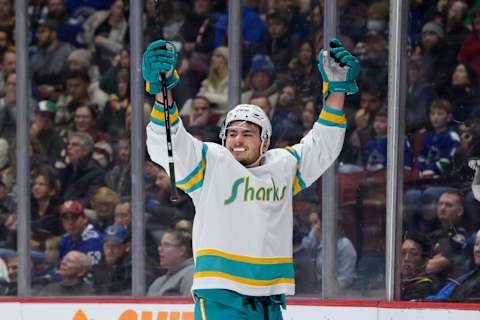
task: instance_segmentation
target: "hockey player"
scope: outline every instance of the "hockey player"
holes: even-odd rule
[[[295,286],[292,258],[292,231],[293,227],[292,196],[315,182],[326,169],[334,162],[342,148],[346,125],[346,120],[343,110],[345,94],[353,94],[359,91],[355,81],[359,70],[358,60],[346,50],[338,39],[332,39],[329,50],[322,50],[319,55],[320,62],[318,66],[324,80],[324,94],[327,98],[326,103],[312,130],[296,145],[282,149],[268,149],[272,132],[271,124],[266,114],[258,106],[242,104],[235,107],[228,113],[220,134],[222,145],[202,142],[196,139],[185,130],[178,114],[178,110],[170,92],[168,98],[176,178],[176,186],[191,196],[196,207],[192,241],[195,261],[195,270],[192,290],[195,300],[195,319],[282,319],[281,307],[285,308],[285,295],[293,295]],[[167,148],[162,89],[159,73],[167,74],[167,86],[170,90],[178,84],[179,78],[174,68],[176,64],[176,55],[173,50],[169,50],[166,41],[159,40],[149,45],[143,57],[142,70],[148,92],[157,97],[147,129],[147,148],[152,160],[163,167],[168,168]]]

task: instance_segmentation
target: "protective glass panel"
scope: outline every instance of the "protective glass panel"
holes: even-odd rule
[[[477,31],[480,26],[480,14],[476,5],[460,1],[439,1],[435,4],[417,2],[411,4],[409,38],[410,44],[407,83],[408,92],[407,99],[406,130],[413,156],[413,169],[405,174],[404,223],[401,252],[398,257],[401,268],[401,299],[406,300],[420,300],[478,302],[480,297],[479,287],[474,285],[480,263],[478,252],[480,245],[477,234],[480,228],[479,203],[477,199],[475,173],[478,167],[479,152],[478,147],[478,76],[479,66],[476,57]]]

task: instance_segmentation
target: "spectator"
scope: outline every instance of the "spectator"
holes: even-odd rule
[[[211,109],[212,105],[210,101],[205,96],[198,95],[192,99],[190,107],[191,110],[189,114],[182,117],[182,121],[189,131],[195,127],[202,131],[203,137],[202,141],[217,141],[218,136],[219,132],[219,127],[217,124],[221,123],[222,116]]]
[[[420,177],[438,177],[450,167],[454,155],[459,145],[460,140],[459,136],[449,125],[452,119],[452,108],[450,103],[446,100],[433,100],[430,110],[430,122],[433,129],[426,132],[423,141],[423,145],[417,160],[417,168],[420,172]]]
[[[477,110],[479,97],[478,77],[475,71],[471,66],[459,63],[455,68],[452,74],[451,81],[442,95],[442,96],[452,104],[453,108],[453,120],[456,122],[464,122],[469,119],[480,116],[480,112]]]
[[[123,0],[115,0],[109,10],[102,11],[98,11],[92,14],[83,25],[85,42],[88,48],[92,52],[93,58],[93,63],[99,66],[101,74],[112,64],[114,56],[120,52],[124,46],[128,25],[125,16],[125,6]]]
[[[454,279],[450,279],[436,294],[428,297],[428,300],[445,300],[445,299],[465,302],[472,298],[472,301],[477,301],[480,296],[480,229],[476,234],[473,252],[474,268]]]
[[[53,165],[60,155],[61,152],[64,147],[64,142],[59,133],[54,126],[55,115],[58,109],[55,103],[51,101],[45,100],[39,102],[35,111],[34,117],[30,127],[30,137],[38,140],[45,154],[48,158],[48,162]]]
[[[84,252],[73,250],[68,252],[63,258],[59,270],[59,274],[62,278],[61,282],[56,282],[49,284],[39,291],[39,296],[70,296],[91,295],[95,294],[93,288],[86,284],[86,283],[83,279],[90,269],[90,263],[89,258]]]
[[[480,5],[478,7],[472,10],[470,15],[473,21],[471,25],[472,33],[466,37],[462,44],[457,56],[458,62],[460,63],[472,65],[475,70],[477,75],[480,74],[480,16]]]
[[[101,233],[95,229],[93,225],[89,223],[88,219],[85,214],[83,205],[77,201],[66,200],[60,207],[59,212],[63,227],[66,233],[61,238],[59,255],[62,260],[69,252],[75,250],[85,253],[88,257],[92,266],[97,264],[101,260],[103,253],[103,245]]]
[[[65,0],[65,5],[69,14],[73,15],[79,11],[81,10],[85,10],[87,9],[91,11],[98,10],[106,10],[110,8],[112,4],[113,0]]]
[[[62,72],[66,67],[68,57],[74,49],[70,44],[58,41],[58,25],[53,20],[45,20],[40,22],[36,31],[37,51],[31,56],[30,66],[33,78],[37,86],[41,99],[47,99],[51,98],[53,89],[49,89],[52,86],[58,85],[60,81]],[[40,85],[48,85],[49,87],[43,87]]]
[[[470,253],[465,240],[465,234],[457,233],[451,237],[445,236],[439,239],[436,242],[433,248],[433,256],[427,261],[426,268],[426,272],[434,277],[437,277],[439,281],[439,285],[442,286],[451,278],[455,278],[466,272],[471,261],[469,257]]]
[[[110,136],[104,132],[99,130],[99,119],[98,111],[95,105],[89,105],[81,104],[76,107],[74,114],[73,129],[77,132],[81,132],[89,134],[93,138],[94,146],[94,150],[91,157],[104,169],[108,168],[113,157],[113,151],[110,142]]]
[[[75,47],[80,47],[83,43],[83,39],[81,39],[82,26],[79,22],[80,19],[73,17],[66,12],[65,1],[63,0],[48,0],[47,8],[48,7],[47,19],[51,20],[56,22],[58,26],[58,39],[62,42],[68,43]]]
[[[385,169],[387,165],[387,133],[388,125],[387,112],[386,108],[382,108],[375,114],[373,124],[374,137],[369,140],[364,151],[365,167],[368,172],[373,173]],[[405,139],[404,162],[405,169],[411,169],[412,165],[412,152],[410,144],[407,139]]]
[[[297,89],[300,96],[303,97],[313,96],[317,98],[321,98],[322,88],[322,81],[320,76],[316,69],[316,57],[314,45],[311,41],[307,40],[299,41],[299,44],[296,56],[289,64],[289,73]]]
[[[276,72],[280,75],[287,76],[288,72],[288,65],[293,53],[293,45],[288,36],[288,22],[287,18],[277,12],[273,12],[268,15],[266,20],[269,37],[267,45],[267,52],[275,66]]]
[[[120,203],[117,204],[115,208],[114,219],[114,224],[122,226],[128,230],[132,229],[131,228],[131,219],[132,221],[131,206],[130,201],[126,200],[120,200]]]
[[[128,48],[124,48],[113,58],[111,66],[101,75],[100,82],[100,88],[104,91],[109,94],[114,94],[121,97],[125,95],[123,92],[120,92],[120,87],[118,83],[117,83],[119,79],[123,79],[124,78],[123,74],[120,78],[120,73],[124,73],[129,71],[130,63],[130,54]]]
[[[11,142],[15,141],[16,135],[16,73],[12,73],[6,78],[5,89],[5,96],[0,99],[0,136],[6,139]]]
[[[465,228],[466,226],[464,213],[464,209],[462,201],[462,195],[457,191],[444,191],[440,196],[437,203],[436,218],[439,223],[437,229],[432,231],[429,236],[435,242],[444,237],[453,237],[457,234],[466,234]]]
[[[421,67],[418,61],[411,60],[408,64],[407,71],[408,93],[406,99],[406,125],[407,133],[415,133],[428,126],[428,119],[429,107],[434,99],[438,97],[432,84],[424,79],[420,78],[420,73]]]
[[[295,293],[297,295],[306,294],[314,292],[315,288],[315,266],[312,262],[312,253],[307,249],[303,247],[302,242],[303,234],[299,231],[297,227],[294,227],[293,234],[293,258],[295,277],[295,286],[296,284]]]
[[[318,118],[319,114],[316,103],[316,99],[313,97],[308,97],[304,99],[303,100],[302,120],[303,132],[303,136],[305,136],[313,127],[313,126]]]
[[[387,60],[388,56],[387,51],[387,42],[383,32],[372,30],[365,33],[364,41],[357,44],[354,50],[355,53],[359,52],[358,57],[361,63],[360,74],[360,82],[371,82],[380,87],[383,86],[387,79]]]
[[[182,191],[178,189],[177,190],[178,199],[175,201],[171,201],[170,196],[171,184],[170,179],[165,169],[160,167],[160,169],[157,174],[155,182],[155,186],[157,187],[158,197],[160,207],[157,209],[166,216],[171,216],[173,220],[173,224],[182,219],[193,221],[195,210],[193,203],[190,197]]]
[[[15,51],[11,50],[8,50],[3,53],[2,58],[2,62],[0,70],[0,92],[2,95],[6,94],[5,89],[8,76],[16,72],[16,56]],[[1,31],[0,34],[1,36]]]
[[[14,33],[15,21],[15,17],[14,8],[11,0],[0,0],[0,28],[1,28],[8,31],[8,33],[12,34]]]
[[[360,90],[360,109],[355,112],[353,119],[348,119],[355,124],[354,128],[347,140],[342,156],[342,162],[361,166],[365,163],[363,151],[365,149],[368,142],[373,136],[373,122],[375,118],[374,116],[381,108],[385,106],[384,98],[383,94],[376,85],[367,82],[363,84]]]
[[[131,192],[131,170],[130,159],[131,155],[130,144],[130,136],[127,132],[121,135],[121,136],[118,142],[116,162],[114,163],[116,164],[111,170],[107,172],[105,179],[107,186],[117,193],[118,193],[120,197],[130,196]]]
[[[470,32],[464,24],[464,20],[466,19],[468,10],[468,4],[463,1],[456,0],[456,1],[451,2],[448,11],[445,27],[445,36],[448,46],[452,48],[456,52],[458,52],[460,48],[462,43],[466,37]]]
[[[90,217],[89,215],[89,220],[92,221],[96,229],[102,232],[104,231],[106,227],[112,225],[114,222],[114,213],[116,205],[119,203],[119,195],[114,191],[107,187],[101,187],[96,190],[92,197],[90,202],[93,209]]]
[[[106,228],[103,243],[104,256],[98,265],[93,266],[92,270],[94,287],[97,294],[118,295],[131,295],[131,272],[130,239],[127,231],[123,226],[114,224]]]
[[[250,98],[249,103],[260,107],[271,120],[275,111],[270,103],[270,99],[266,96],[262,95],[254,95]]]
[[[67,147],[67,155],[70,162],[65,168],[60,170],[59,175],[62,189],[61,198],[65,200],[75,198],[87,204],[91,196],[98,188],[105,185],[105,172],[91,157],[94,147],[92,138],[86,133],[78,132],[74,132],[69,135]]]
[[[250,54],[253,53],[265,52],[265,43],[267,32],[265,25],[260,17],[251,7],[244,5],[242,8],[242,37],[244,42],[243,45],[243,62],[244,66],[248,66],[250,61]],[[218,17],[215,26],[215,32],[214,47],[224,46],[228,46],[228,36],[227,32],[228,20],[228,15],[222,15]]]
[[[422,31],[421,57],[420,64],[422,68],[422,78],[431,83],[434,83],[435,87],[438,92],[442,92],[448,82],[448,79],[454,68],[456,54],[455,50],[448,46],[445,40],[445,34],[442,26],[435,22],[428,22],[423,26]]]
[[[31,230],[32,234],[30,243],[33,250],[43,250],[45,245],[45,240],[52,236],[56,236],[60,234],[60,220],[58,214],[58,199],[57,197],[60,191],[60,184],[55,172],[51,167],[45,166],[32,170],[31,177],[32,184],[31,187],[31,194],[32,198],[31,205]]]
[[[17,294],[18,267],[18,259],[17,252],[13,250],[7,249],[2,249],[0,252],[0,259],[3,259],[7,268],[8,276],[8,283],[6,284],[6,288],[5,296],[16,296]]]
[[[211,0],[194,0],[192,8],[187,9],[185,19],[179,31],[180,35],[184,42],[183,47],[188,60],[189,70],[196,79],[202,79],[207,75],[210,55],[214,48],[215,26],[217,15],[212,9],[213,4]]]
[[[71,52],[68,57],[67,62],[67,69],[70,71],[76,71],[81,72],[86,70],[90,78],[90,82],[96,84],[99,80],[100,75],[99,73],[98,66],[92,63],[92,54],[87,49],[82,48],[76,49]]]
[[[434,292],[437,285],[435,278],[425,272],[425,265],[430,256],[431,250],[431,245],[428,238],[419,233],[414,233],[408,232],[401,246],[401,300],[417,300],[422,299]]]
[[[45,248],[43,253],[45,258],[45,262],[47,266],[46,270],[44,274],[37,282],[47,284],[51,282],[60,281],[61,277],[58,272],[58,268],[60,264],[59,255],[60,237],[56,236],[52,236],[45,240]]]
[[[259,54],[254,56],[247,78],[247,83],[249,87],[249,90],[243,93],[241,97],[242,103],[246,103],[254,96],[261,95],[269,97],[270,103],[274,107],[278,98],[278,93],[275,80],[275,68],[267,55],[261,55]]]
[[[274,11],[280,15],[284,17],[287,22],[287,26],[288,32],[286,36],[293,45],[296,46],[300,43],[300,40],[306,38],[309,31],[307,21],[304,15],[300,13],[299,8],[298,0],[279,0],[274,2]]]
[[[301,101],[299,93],[294,83],[286,81],[288,82],[283,83],[281,87],[277,102],[276,102],[272,118],[272,125],[273,129],[272,134],[273,139],[281,138],[287,131],[298,131],[298,128],[301,124]]]
[[[158,247],[158,251],[160,256],[160,267],[167,269],[167,273],[154,281],[151,285],[148,290],[147,296],[189,296],[193,280],[193,276],[194,268],[191,239],[191,234],[183,231],[172,230],[164,233],[164,234]]]
[[[214,51],[212,56],[207,78],[202,82],[201,87],[197,95],[206,97],[212,104],[212,111],[221,114],[225,114],[228,110],[227,100],[228,86],[228,51],[227,47],[217,47]]]
[[[75,110],[78,105],[97,105],[99,112],[103,112],[105,105],[108,100],[107,94],[98,88],[96,84],[91,83],[90,77],[88,73],[85,69],[68,71],[65,76],[66,92],[68,94],[60,96],[57,102],[59,109],[56,116],[56,125],[66,126],[70,123],[71,115]]]
[[[336,277],[337,285],[342,289],[349,287],[354,282],[356,274],[355,270],[357,258],[357,253],[350,240],[344,236],[340,236],[337,240],[336,271]],[[303,247],[311,251],[313,256],[317,284],[316,287],[321,289],[323,256],[322,232],[322,225],[321,214],[315,211],[310,213],[309,217],[311,230],[303,239],[302,242]]]

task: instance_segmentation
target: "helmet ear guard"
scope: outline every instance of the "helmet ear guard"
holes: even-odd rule
[[[222,141],[222,145],[225,145],[226,133],[229,126],[231,122],[236,121],[246,121],[258,125],[261,129],[260,137],[263,142],[269,140],[272,134],[272,127],[269,118],[261,108],[255,105],[249,104],[239,104],[235,108],[228,112],[225,120],[220,132],[219,136]]]

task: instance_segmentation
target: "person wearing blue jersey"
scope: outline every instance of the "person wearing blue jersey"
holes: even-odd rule
[[[79,251],[85,253],[89,257],[91,266],[98,264],[102,258],[103,252],[103,235],[90,224],[88,219],[85,214],[83,205],[79,201],[71,200],[66,200],[60,207],[59,212],[62,225],[66,233],[60,238],[59,253],[59,259],[62,260],[67,253],[73,250]]]
[[[192,238],[195,267],[192,290],[195,300],[195,319],[282,319],[281,309],[285,307],[285,295],[294,295],[295,287],[292,253],[293,212],[292,197],[316,181],[338,156],[343,144],[347,119],[343,111],[345,95],[358,92],[356,81],[359,71],[359,61],[346,50],[338,39],[334,38],[330,43],[330,48],[320,51],[318,67],[324,82],[323,88],[326,104],[310,132],[297,144],[285,148],[269,149],[272,128],[269,118],[259,106],[241,103],[228,112],[220,134],[222,144],[205,143],[196,139],[186,131],[178,114],[178,109],[170,92],[164,102],[159,73],[167,74],[166,85],[169,91],[177,85],[180,79],[174,69],[176,64],[176,53],[171,44],[161,39],[150,44],[143,56],[142,69],[147,91],[156,98],[147,129],[147,146],[151,159],[164,168],[168,168],[169,158],[167,153],[166,124],[162,106],[165,102],[169,106],[176,185],[193,199],[196,210]]]
[[[460,143],[460,138],[457,132],[448,126],[452,119],[452,106],[447,100],[439,99],[432,102],[430,109],[430,122],[433,129],[426,132],[423,141],[423,145],[417,160],[417,168],[420,172],[420,176],[428,176],[439,177],[450,165],[454,155]]]
[[[364,151],[365,167],[367,171],[371,173],[386,169],[387,164],[387,131],[388,125],[387,112],[387,108],[382,108],[375,114],[373,124],[374,137],[368,140],[367,144]],[[411,169],[412,165],[412,149],[408,139],[405,139],[404,164],[405,169]]]

